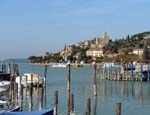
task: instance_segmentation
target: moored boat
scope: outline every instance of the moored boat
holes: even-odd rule
[[[25,73],[24,75],[20,77],[20,76],[16,77],[16,83],[20,84],[18,83],[20,83],[20,79],[21,77],[21,84],[25,87],[29,86],[32,82],[33,86],[39,85],[43,85],[44,83],[44,77],[40,76],[39,74],[33,73]]]
[[[1,113],[5,112],[9,112],[18,111],[20,110],[20,106],[15,105],[17,106],[15,106],[11,104],[7,101],[4,100],[0,100],[0,114],[1,115],[1,114]],[[2,115],[4,115],[6,114],[2,114]]]
[[[27,112],[29,111],[15,112],[10,112],[6,111],[0,112],[0,115],[53,115],[53,109],[48,109],[39,111],[35,111]]]
[[[0,93],[2,93],[6,91],[7,91],[7,89],[1,88],[0,89]]]
[[[0,81],[0,88],[2,88],[8,90],[10,86],[10,82],[8,81]]]
[[[55,63],[50,66],[52,67],[57,67],[62,68],[60,67],[65,68],[67,67],[67,63]]]

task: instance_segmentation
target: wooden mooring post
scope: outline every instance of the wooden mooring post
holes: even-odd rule
[[[9,98],[12,102],[12,81],[11,68],[11,64],[9,64],[9,68],[10,72],[9,71],[10,75],[10,87],[9,94]]]
[[[20,90],[21,90],[20,95],[19,99],[20,97],[20,104],[19,104],[21,108],[20,109],[21,112],[23,109],[23,85],[21,85]]]
[[[143,66],[144,65],[140,64],[140,79],[142,82],[143,78]]]
[[[55,91],[54,100],[54,115],[58,115],[58,91]]]
[[[31,112],[33,109],[33,99],[32,101],[33,97],[33,74],[31,74],[31,82],[29,88],[29,99],[30,97],[29,102],[29,111]]]
[[[67,86],[67,90],[68,104],[68,115],[70,115],[70,98],[71,86],[71,82],[70,84],[71,78],[71,67],[69,63],[68,65],[68,73]]]
[[[26,91],[25,96],[26,104],[26,108],[28,104],[26,103],[28,103],[27,99],[28,101],[27,96],[27,88],[28,90],[27,78],[28,78],[26,74],[25,79],[26,77],[25,81],[26,80],[25,93]]]
[[[6,73],[6,65],[4,63],[4,73]]]
[[[71,82],[70,84],[71,78],[70,79],[71,75],[71,67],[69,63],[68,66],[68,73],[67,86],[67,91],[70,91]]]
[[[149,82],[150,78],[150,67],[148,63],[148,67],[146,68],[148,68],[147,73],[148,79],[147,79]]]
[[[16,98],[18,94],[17,92],[19,91],[15,91],[18,89],[18,85],[16,85],[16,77],[19,75],[18,68],[17,64],[14,64],[13,67],[13,75],[11,81],[11,100],[13,104],[14,104],[14,102],[18,99]]]
[[[18,105],[19,94],[18,96],[18,83],[15,83],[15,91],[14,89],[15,97],[15,103],[16,101]]]
[[[10,95],[11,101],[13,104],[14,100],[14,84],[12,80],[11,79],[10,86]]]
[[[116,115],[121,115],[121,102],[117,102],[119,103],[116,103],[115,107],[116,109]]]
[[[6,73],[6,65],[4,64],[2,64],[2,72],[5,73]]]
[[[46,83],[47,71],[47,65],[45,65],[44,74],[45,82],[44,86],[46,87]]]
[[[39,88],[39,74],[38,77],[37,88]]]
[[[4,72],[4,67],[2,63],[1,68],[3,74]]]
[[[133,67],[133,63],[130,64],[131,70],[131,78],[130,78],[132,82],[134,80],[134,76]]]
[[[9,64],[8,67],[8,72],[10,75],[10,77],[12,73],[11,68],[11,64]]]

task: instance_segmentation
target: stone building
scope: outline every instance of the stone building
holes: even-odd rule
[[[104,32],[102,37],[97,37],[92,40],[91,41],[91,45],[90,43],[91,47],[91,48],[95,48],[96,47],[101,48],[107,44],[108,44],[109,40],[109,36],[108,36],[107,32]]]
[[[98,48],[92,48],[86,51],[86,56],[97,57],[103,57],[104,56],[103,51],[102,49]]]

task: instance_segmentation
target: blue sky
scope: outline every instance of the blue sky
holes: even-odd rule
[[[81,41],[87,40],[97,36],[102,36],[102,33],[106,31],[108,32],[111,39],[121,38],[126,36],[129,34],[131,35],[135,33],[146,31],[150,31],[150,20],[149,22],[150,14],[150,0],[0,0],[0,43],[1,41],[0,50],[0,59],[8,58],[27,57],[31,55],[42,55],[46,51],[52,52],[56,52],[62,49],[65,44],[75,44]]]

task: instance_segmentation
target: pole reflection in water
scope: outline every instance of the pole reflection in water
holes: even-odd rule
[[[67,103],[68,107],[68,115],[70,115],[70,91],[67,91],[67,99],[68,105]]]
[[[44,90],[45,88],[44,93],[45,91],[44,96],[45,94],[44,99],[44,100],[45,106],[44,104],[45,108],[47,104],[46,101],[47,103],[46,98],[46,92],[47,86],[46,88],[47,82],[47,73],[48,67],[49,66],[45,65],[44,75],[45,81],[44,86],[45,86]]]
[[[104,96],[104,98],[108,97],[112,97],[117,98],[121,96],[121,97],[126,99],[130,98],[134,99],[138,99],[138,101],[143,100],[147,100],[150,94],[150,87],[149,89],[150,85],[149,82],[136,82],[120,81],[110,81],[102,80],[98,80],[97,82],[97,86],[98,96]]]
[[[94,96],[94,104],[93,108],[94,106],[94,111],[93,115],[97,115],[97,96]]]
[[[43,101],[44,89],[45,88],[41,87],[39,89],[38,87],[39,97],[39,110],[42,110],[43,108]]]
[[[47,107],[44,107],[44,100],[45,102],[44,97],[45,99],[44,95],[45,97],[44,92],[44,87],[41,87],[37,88],[33,87],[31,88],[25,88],[24,93],[23,93],[25,98],[22,99],[24,99],[23,102],[23,111],[30,111],[37,110],[41,110]]]
[[[29,92],[29,111],[32,111],[33,109],[33,99],[32,101],[33,97],[33,93],[32,95],[33,91],[33,87],[31,86],[30,85]],[[31,84],[32,84],[32,83],[31,82]]]
[[[131,93],[133,97],[135,96],[134,89],[134,83],[132,81],[131,86]]]

